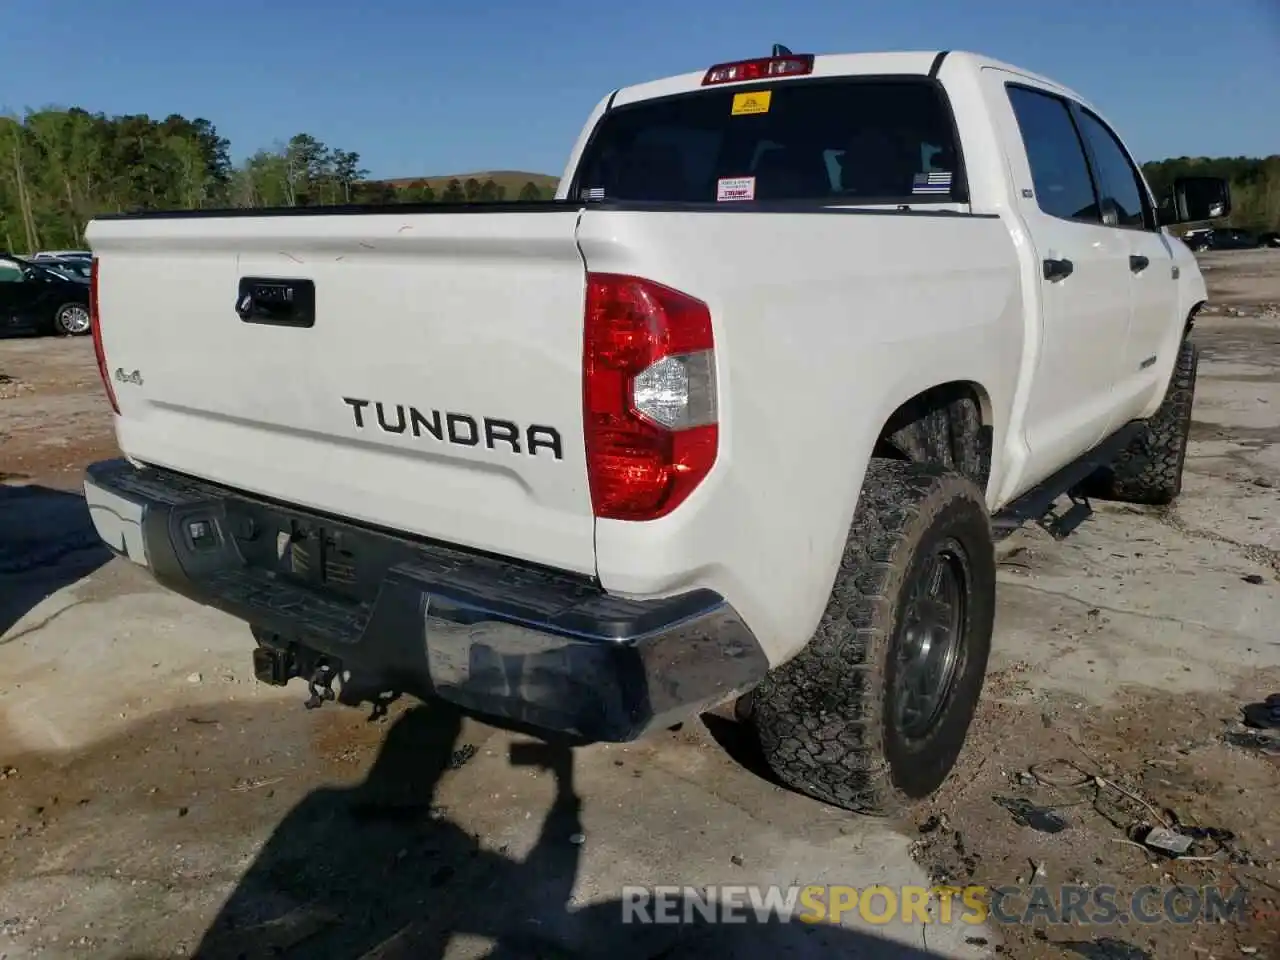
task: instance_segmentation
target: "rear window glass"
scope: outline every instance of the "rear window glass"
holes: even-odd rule
[[[957,198],[961,175],[950,110],[937,85],[920,77],[887,80],[791,81],[708,90],[620,107],[606,114],[585,152],[575,185],[578,199],[654,202],[815,201],[853,204],[882,202],[909,203],[948,201]]]

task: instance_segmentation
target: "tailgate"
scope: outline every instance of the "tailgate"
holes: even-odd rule
[[[533,208],[523,211],[142,218],[94,221],[88,235],[99,261],[100,327],[106,361],[121,413],[116,426],[121,449],[135,459],[342,517],[574,571],[594,573],[593,518],[587,481],[582,421],[584,266],[575,241],[576,210]]]

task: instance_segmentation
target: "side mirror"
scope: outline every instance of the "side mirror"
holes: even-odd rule
[[[1172,192],[1161,205],[1160,220],[1162,225],[1166,225],[1205,221],[1229,216],[1232,210],[1229,183],[1225,179],[1209,177],[1188,177],[1175,180]]]

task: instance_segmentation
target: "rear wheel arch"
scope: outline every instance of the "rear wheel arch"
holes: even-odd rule
[[[973,482],[985,493],[990,477],[993,446],[993,408],[989,392],[978,382],[967,380],[956,380],[932,386],[917,393],[899,405],[885,421],[876,440],[872,456],[922,463],[933,463],[954,470]]]
[[[1182,335],[1184,339],[1191,334],[1196,318],[1207,304],[1207,300],[1202,299],[1195,303],[1189,311],[1184,324]]]
[[[826,604],[812,637],[798,652],[777,666],[739,706],[739,718],[752,723],[771,770],[784,783],[822,801],[866,813],[889,813],[932,794],[952,770],[964,742],[983,686],[991,640],[995,591],[994,545],[984,493],[990,478],[994,416],[990,393],[974,380],[955,380],[924,388],[897,405],[881,425],[864,474]],[[907,741],[908,729],[896,719],[902,705],[901,663],[932,655],[934,641],[923,642],[912,603],[921,583],[922,564],[944,547],[965,572],[962,591],[950,609],[968,611],[950,630],[958,645],[947,655],[949,679],[935,692],[937,719]]]
[[[949,775],[963,746],[983,685],[990,648],[995,596],[994,548],[985,504],[976,485],[940,464],[872,458],[833,588],[815,635],[796,656],[771,671],[740,708],[739,717],[752,723],[770,768],[782,783],[827,803],[868,814],[891,815],[932,794]],[[923,656],[928,667],[935,648],[948,661],[924,672],[938,675],[937,689],[926,690],[933,705],[918,730],[903,722],[904,694],[916,686],[901,672]],[[943,597],[934,598],[932,569],[945,553],[964,573],[962,594],[943,603]],[[929,607],[942,606],[948,615],[919,636],[918,597]]]

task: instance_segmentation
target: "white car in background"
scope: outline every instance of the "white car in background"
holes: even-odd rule
[[[58,260],[66,258],[83,259],[92,259],[92,252],[85,250],[61,250],[59,251],[43,251],[34,253],[26,259],[35,261],[52,260]]]

